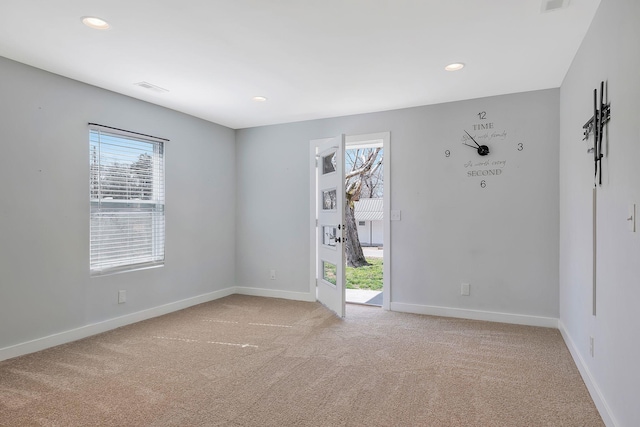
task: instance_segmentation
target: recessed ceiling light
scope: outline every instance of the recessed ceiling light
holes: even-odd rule
[[[110,28],[110,26],[107,22],[102,19],[96,17],[86,16],[82,18],[82,23],[89,27],[100,30],[105,30]]]
[[[254,101],[259,102],[263,102],[267,101],[267,98],[263,96],[255,96],[251,99]]]
[[[451,63],[445,67],[445,70],[450,71],[457,71],[462,69],[466,65],[463,63]]]

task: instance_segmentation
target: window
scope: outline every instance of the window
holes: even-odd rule
[[[365,221],[359,221],[358,224],[360,226],[365,226],[366,222],[365,224]]]
[[[164,264],[165,225],[164,210],[164,142],[143,138],[127,133],[106,132],[98,128],[91,128],[90,133],[89,157],[90,167],[90,268],[92,275],[143,268]]]

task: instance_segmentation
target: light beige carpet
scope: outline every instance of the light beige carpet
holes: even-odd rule
[[[235,295],[34,354],[0,362],[0,426],[10,426],[599,426],[603,424],[558,330],[387,312],[379,308],[348,305],[346,319],[340,321],[319,304]]]

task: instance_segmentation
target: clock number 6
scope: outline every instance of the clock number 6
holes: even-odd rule
[[[451,154],[450,150],[445,150],[445,157],[447,157],[447,158],[451,156]]]
[[[484,180],[482,180],[480,184],[481,188],[485,188],[486,186],[486,181]]]
[[[517,146],[517,150],[519,151],[523,151],[524,147],[523,148],[523,143],[518,143]]]

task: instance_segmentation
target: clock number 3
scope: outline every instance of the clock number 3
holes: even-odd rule
[[[524,148],[523,143],[518,143],[517,146],[517,150],[519,151],[523,151]]]
[[[487,185],[485,180],[482,180],[480,184],[481,188],[485,188],[486,186]]]
[[[451,156],[451,151],[449,150],[445,150],[445,157],[447,157],[447,158]]]

